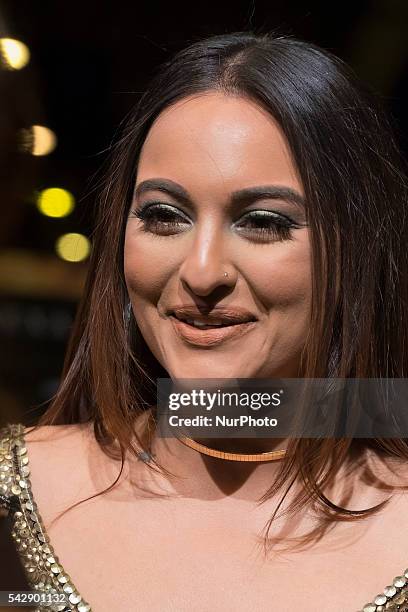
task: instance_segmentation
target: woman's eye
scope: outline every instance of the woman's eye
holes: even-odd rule
[[[265,243],[273,241],[293,240],[291,229],[299,227],[288,218],[272,211],[261,210],[247,212],[234,226],[235,231],[247,239],[256,242]],[[178,209],[164,203],[154,202],[145,204],[142,208],[131,211],[131,215],[141,220],[143,224],[143,230],[152,234],[162,236],[171,236],[182,232],[191,227],[191,220]]]
[[[141,220],[143,224],[143,231],[164,236],[176,234],[186,229],[186,227],[191,226],[191,221],[180,212],[176,212],[175,208],[169,205],[162,203],[150,203],[142,208],[133,210],[131,214]]]
[[[234,226],[236,230],[250,240],[257,242],[269,242],[273,240],[283,241],[293,239],[291,231],[298,226],[287,217],[278,214],[271,211],[261,210],[256,211],[251,211],[245,214]]]

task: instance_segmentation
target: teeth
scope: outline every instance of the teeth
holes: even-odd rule
[[[220,319],[212,321],[209,323],[198,320],[180,317],[176,314],[172,316],[174,316],[180,321],[187,323],[190,325],[200,328],[209,328],[214,327],[229,326],[248,322],[247,320],[232,322],[225,322]]]
[[[189,319],[186,319],[186,322],[192,325],[199,327],[215,326],[219,326],[223,325],[222,321],[215,321],[210,323],[205,323],[201,321]]]

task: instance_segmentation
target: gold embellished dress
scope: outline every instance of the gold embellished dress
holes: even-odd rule
[[[0,430],[0,508],[12,518],[12,530],[11,534],[28,581],[32,590],[50,593],[51,605],[41,603],[35,607],[35,612],[53,611],[68,612],[91,612],[91,606],[85,601],[60,563],[47,534],[31,489],[29,460],[24,438],[24,426],[20,424],[9,424]],[[60,603],[59,594],[67,603]],[[52,599],[58,602],[52,604]]]
[[[0,430],[0,511],[11,516],[13,525],[11,534],[28,581],[33,591],[37,591],[65,595],[68,603],[62,604],[40,604],[35,608],[35,612],[43,612],[51,610],[63,612],[89,612],[93,609],[80,594],[59,560],[47,534],[31,489],[29,460],[24,438],[24,424],[8,424]],[[359,612],[408,612],[408,568],[369,603],[361,607]]]

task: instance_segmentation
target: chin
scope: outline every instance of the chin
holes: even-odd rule
[[[180,364],[180,366],[168,369],[169,375],[172,379],[180,379],[184,378],[189,379],[214,379],[248,378],[257,377],[254,373],[236,368],[226,367],[228,366],[220,367],[217,363],[213,363],[211,366],[203,365],[198,365],[195,367],[191,365],[188,366]]]

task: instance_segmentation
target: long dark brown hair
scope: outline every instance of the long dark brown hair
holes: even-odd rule
[[[68,345],[59,389],[36,426],[92,422],[96,439],[107,456],[121,457],[123,469],[124,453],[146,450],[144,440],[133,434],[134,419],[156,403],[156,378],[169,376],[151,353],[132,318],[128,331],[123,320],[128,297],[124,277],[123,257],[125,228],[135,180],[139,154],[151,124],[163,110],[183,98],[209,91],[248,98],[270,113],[284,133],[303,184],[312,243],[312,303],[310,331],[306,341],[304,372],[306,378],[398,378],[408,375],[408,273],[407,174],[406,163],[398,148],[393,122],[378,95],[359,80],[349,66],[329,52],[290,35],[237,32],[195,41],[161,66],[125,122],[111,152],[97,204],[88,276]],[[313,500],[329,520],[353,520],[379,510],[387,501],[366,510],[351,511],[328,500],[321,487],[331,482],[357,447],[362,452],[370,446],[381,455],[408,459],[407,439],[360,440],[327,438],[323,439],[292,439],[278,477],[259,502],[263,503],[279,490],[286,488],[269,525],[295,480],[299,478],[305,487],[288,509],[291,513]],[[170,473],[156,462],[148,468]],[[113,450],[113,441],[119,445],[120,453]]]

